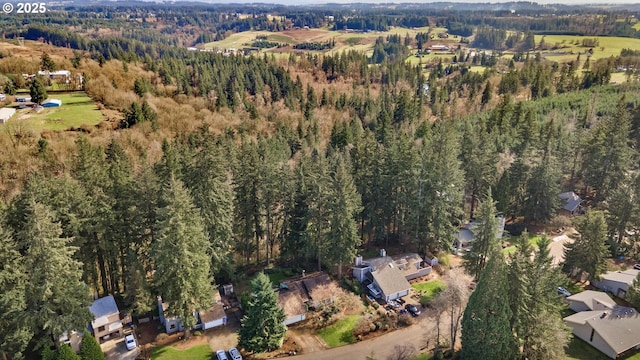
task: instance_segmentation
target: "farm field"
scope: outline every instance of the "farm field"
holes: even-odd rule
[[[592,60],[595,60],[619,55],[623,48],[640,48],[640,39],[627,38],[621,37],[591,36],[557,35],[547,35],[543,37],[545,43],[551,45],[557,44],[566,48],[559,49],[556,51],[573,52],[575,54],[559,55],[557,57],[546,54],[547,58],[551,60],[563,61],[575,59],[579,53],[587,51],[589,48],[580,46],[583,39],[597,39],[600,43],[593,50]],[[535,35],[535,44],[539,44],[542,38],[542,35]]]
[[[18,110],[16,114],[9,123],[18,121],[35,131],[52,130],[65,130],[71,127],[79,127],[83,125],[95,125],[104,119],[102,114],[93,101],[83,92],[67,94],[50,94],[49,98],[59,99],[63,102],[61,107],[47,108],[38,113],[33,113],[31,109],[24,109]]]
[[[306,42],[325,42],[334,39],[337,45],[332,49],[325,52],[328,53],[334,53],[349,50],[363,51],[369,53],[371,52],[376,39],[381,36],[385,37],[389,35],[399,35],[404,38],[407,34],[413,39],[418,32],[429,32],[429,27],[414,28],[410,29],[408,28],[396,27],[384,32],[355,32],[339,31],[327,29],[302,29],[288,30],[276,33],[264,31],[249,31],[233,34],[223,40],[208,43],[203,46],[207,49],[224,49],[235,48],[237,49],[248,46],[258,35],[267,36],[268,41],[278,42],[293,45]],[[290,47],[280,48],[264,49],[263,51],[269,53],[287,53],[293,51]],[[440,42],[459,42],[459,37],[452,36],[448,39],[436,39]],[[433,35],[447,30],[444,28],[434,28]],[[310,51],[313,52],[320,53],[320,51]]]

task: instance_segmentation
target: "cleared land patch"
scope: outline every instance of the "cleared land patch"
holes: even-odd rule
[[[83,125],[95,125],[102,121],[104,117],[94,102],[83,92],[63,94],[50,94],[49,99],[59,99],[63,102],[61,107],[46,108],[37,113],[33,112],[31,108],[19,110],[9,122],[14,122],[19,121],[36,131],[51,130],[66,130],[72,127],[79,127]]]

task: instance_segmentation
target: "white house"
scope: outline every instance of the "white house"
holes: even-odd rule
[[[594,309],[578,312],[563,319],[567,326],[571,327],[574,335],[597,349],[610,358],[616,359],[629,351],[634,350],[640,347],[640,316],[635,309],[616,305],[606,294],[592,291],[582,293],[580,301],[584,304],[592,304]],[[610,304],[615,304],[609,309]]]
[[[640,270],[633,269],[629,269],[624,271],[610,271],[602,275],[601,278],[593,283],[594,286],[604,291],[611,293],[620,298],[624,298],[625,297],[629,287],[637,277]]]
[[[197,330],[205,330],[219,326],[226,325],[228,320],[219,294],[216,290],[213,294],[214,304],[207,310],[194,311],[193,316],[198,320],[192,329]],[[158,305],[160,322],[165,328],[166,333],[170,334],[179,331],[184,331],[183,320],[177,317],[168,315],[169,304],[163,302],[161,297],[158,296],[157,301]]]
[[[394,300],[408,295],[411,287],[407,279],[412,279],[429,274],[432,271],[430,266],[423,266],[423,260],[418,254],[404,254],[393,257],[387,256],[385,250],[381,248],[380,257],[363,260],[361,256],[357,256],[354,268],[352,266],[353,276],[366,286],[371,294],[376,298],[380,298],[386,301]]]

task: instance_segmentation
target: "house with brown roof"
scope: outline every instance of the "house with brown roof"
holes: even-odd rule
[[[284,324],[289,325],[306,319],[307,310],[314,310],[320,306],[332,303],[339,288],[336,283],[332,281],[326,273],[322,272],[316,272],[309,274],[283,280],[279,285],[278,296],[279,305],[283,308],[286,316]]]
[[[582,303],[589,308],[591,307],[595,310],[580,311],[563,319],[566,324],[572,328],[574,336],[578,337],[597,349],[610,358],[615,359],[628,352],[640,347],[640,314],[633,308],[615,305],[615,303],[607,294],[594,291],[586,292],[578,300],[572,299],[578,303]]]

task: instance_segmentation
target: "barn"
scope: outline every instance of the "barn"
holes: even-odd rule
[[[44,102],[40,105],[46,108],[51,107],[59,107],[62,105],[62,101],[58,99],[49,99]]]

